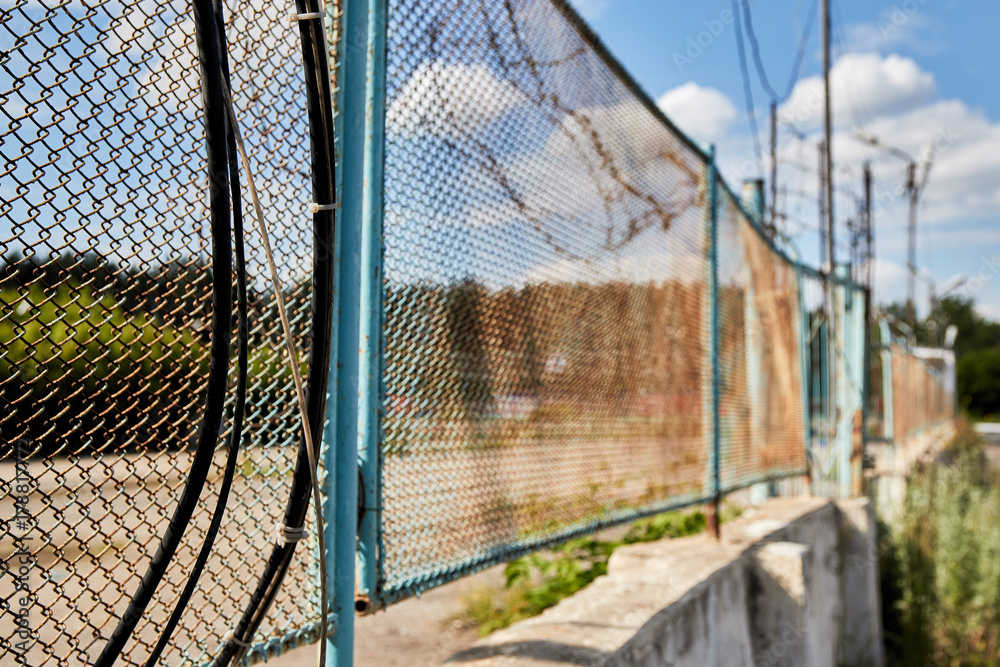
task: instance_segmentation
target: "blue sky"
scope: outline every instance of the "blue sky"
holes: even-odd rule
[[[981,313],[1000,320],[1000,162],[1000,49],[995,32],[1000,23],[1000,2],[932,0],[883,1],[835,0],[832,5],[834,32],[834,150],[838,239],[846,239],[844,221],[856,211],[863,161],[872,159],[875,174],[876,296],[881,302],[904,299],[906,282],[906,206],[900,192],[906,164],[881,154],[852,138],[857,129],[923,159],[933,145],[934,156],[919,214],[917,265],[940,285],[959,272],[971,278],[958,292],[975,298]],[[769,174],[768,160],[756,161],[741,78],[731,0],[686,3],[657,0],[572,0],[603,41],[668,115],[698,142],[717,144],[722,172],[735,189],[743,177]],[[779,107],[779,117],[791,122],[779,131],[779,183],[790,190],[785,207],[791,218],[787,228],[809,261],[818,261],[816,143],[821,133],[818,98],[822,60],[818,17],[814,18],[795,90]],[[808,0],[752,0],[750,9],[765,72],[778,95],[784,94],[801,34],[813,3]],[[747,42],[747,64],[761,143],[766,153],[769,134],[768,107],[770,99],[759,81]],[[918,306],[927,307],[927,281],[918,281]]]

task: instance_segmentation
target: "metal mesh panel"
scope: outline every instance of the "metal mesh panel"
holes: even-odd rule
[[[728,193],[720,199],[718,242],[719,363],[720,483],[724,491],[776,476],[804,473],[806,468],[804,438],[798,283],[795,266],[774,251]]]
[[[382,568],[385,598],[392,599],[601,523],[704,497],[709,415],[703,403],[707,348],[704,160],[641,99],[559,3],[537,0],[494,2],[398,0],[390,3],[385,197],[385,365]]]
[[[866,356],[865,352],[867,319],[865,288],[844,278],[832,278],[804,266],[802,280],[802,318],[806,335],[805,365],[806,375],[805,385],[813,494],[834,497],[846,497],[860,493],[862,442],[865,394]]]
[[[890,348],[892,370],[893,424],[894,437],[899,443],[919,433],[920,429],[930,426],[951,417],[953,413],[954,398],[946,389],[940,373],[924,360],[916,356],[900,345],[893,343]]]
[[[808,373],[805,385],[807,393],[809,437],[815,455],[828,446],[835,432],[833,399],[830,385],[832,368],[829,362],[829,294],[826,281],[812,275],[803,275],[801,288],[803,301],[804,323],[807,328],[807,365]]]
[[[94,4],[17,2],[1,9],[3,154],[0,250],[3,254],[0,293],[0,430],[0,495],[4,565],[0,573],[0,654],[19,655],[16,620],[23,614],[32,637],[25,665],[90,664],[100,652],[137,586],[182,489],[203,407],[211,315],[208,222],[197,58],[188,3],[139,1]],[[278,322],[256,233],[247,233],[250,304],[250,378],[243,451],[224,526],[210,562],[164,661],[169,664],[206,662],[245,604],[287,497],[298,429],[292,381],[282,363]],[[240,1],[228,7],[234,94],[272,231],[302,361],[307,353],[312,249],[308,141],[298,37],[281,6]],[[203,539],[215,501],[224,454],[220,451],[188,533],[121,663],[142,665],[183,584]],[[308,549],[302,548],[258,638],[293,639],[319,616],[308,573]],[[14,504],[25,498],[28,521],[14,522]],[[24,547],[27,570],[21,569],[13,551]]]

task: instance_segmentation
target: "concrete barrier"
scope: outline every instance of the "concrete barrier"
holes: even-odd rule
[[[847,664],[857,667],[883,666],[874,515],[867,499],[834,502],[826,499],[776,499],[725,525],[721,542],[704,535],[621,547],[611,557],[608,574],[539,616],[494,633],[452,657],[444,664],[489,667],[512,665],[546,665],[703,667],[744,665],[826,667]]]

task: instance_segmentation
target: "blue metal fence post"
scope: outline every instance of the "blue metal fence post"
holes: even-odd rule
[[[353,663],[355,572],[358,518],[358,428],[360,285],[363,201],[365,186],[365,157],[368,33],[368,0],[344,0],[342,17],[333,21],[338,88],[335,92],[337,155],[339,184],[335,254],[336,263],[335,300],[337,319],[334,348],[331,355],[331,382],[324,442],[330,443],[324,456],[327,528],[328,560],[332,584],[333,613],[337,623],[327,651],[327,667],[350,667]]]
[[[883,428],[882,437],[894,445],[895,440],[894,431],[894,407],[891,346],[892,340],[890,329],[887,322],[884,318],[879,320],[880,334],[880,352],[882,364],[882,381]]]
[[[806,481],[809,495],[814,494],[813,475],[813,460],[810,415],[810,402],[809,398],[811,383],[811,328],[805,303],[805,295],[801,254],[795,244],[788,237],[783,237],[787,246],[792,253],[796,275],[798,320],[798,335],[801,369],[801,378],[803,429],[804,445],[806,461]]]
[[[707,284],[709,313],[709,352],[711,367],[711,400],[712,440],[709,458],[709,465],[711,473],[712,509],[709,519],[709,529],[718,539],[720,535],[719,514],[721,496],[720,451],[721,436],[720,431],[720,378],[719,351],[720,323],[718,297],[718,175],[715,160],[715,148],[714,144],[709,147],[706,169],[708,204]]]
[[[378,593],[381,516],[381,448],[382,375],[384,296],[383,240],[386,71],[387,0],[369,0],[365,152],[365,190],[362,203],[361,270],[361,308],[358,447],[362,484],[362,512],[359,526],[357,611],[366,613],[374,611],[382,605]]]
[[[871,292],[870,287],[865,287],[863,295],[864,304],[863,325],[863,372],[862,399],[862,414],[861,419],[862,425],[861,460],[862,470],[861,479],[863,480],[864,461],[868,450],[868,427],[870,419],[871,385],[872,368],[871,363],[871,324],[870,320],[871,314]],[[867,493],[867,489],[863,489],[863,493]]]
[[[837,494],[843,499],[851,496],[851,457],[853,441],[853,403],[851,396],[853,348],[851,337],[853,330],[853,292],[846,282],[831,281],[832,300],[831,312],[834,316],[831,322],[831,370],[833,374],[832,393],[832,417],[835,428],[834,446],[837,464]],[[848,280],[848,266],[839,263],[834,269],[834,276],[844,281]]]
[[[337,454],[340,448],[336,438],[339,375],[337,354],[339,337],[339,322],[335,322],[331,332],[331,348],[325,421],[321,449],[321,475],[319,482],[322,488],[324,501],[323,512],[325,523],[323,527],[326,549],[326,562],[319,565],[328,569],[328,596],[331,606],[330,613],[335,624],[332,633],[328,636],[326,649],[327,665],[335,665],[340,627],[336,604],[337,528],[339,524],[336,517],[337,497]],[[343,162],[343,87],[339,86],[332,91],[334,99],[334,121],[335,175],[336,201],[343,202],[343,174],[340,168]],[[338,73],[337,81],[342,81],[343,64],[341,56],[341,33],[340,17],[335,14],[334,5],[327,5],[326,31],[329,48],[329,61]],[[334,211],[335,226],[332,252],[335,260],[334,279],[334,292],[335,308],[340,309],[341,278],[339,271],[343,209],[338,209]]]

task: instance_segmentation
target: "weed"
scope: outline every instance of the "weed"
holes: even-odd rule
[[[505,569],[506,586],[502,589],[482,587],[465,598],[463,611],[454,619],[462,623],[478,627],[480,637],[507,626],[517,621],[534,616],[585,587],[598,577],[607,573],[608,560],[615,549],[622,545],[688,536],[704,532],[707,518],[701,511],[673,511],[635,521],[622,539],[609,541],[590,536],[570,541],[547,552],[530,554],[509,563]],[[727,508],[723,513],[723,520],[729,520],[740,515],[741,510]]]
[[[884,624],[888,664],[903,667],[923,667],[927,665],[983,667],[1000,663],[1000,489],[986,469],[980,441],[966,425],[960,425],[956,439],[947,447],[941,461],[928,466],[910,478],[902,520],[894,534],[883,528],[880,535],[880,571],[882,578]]]

